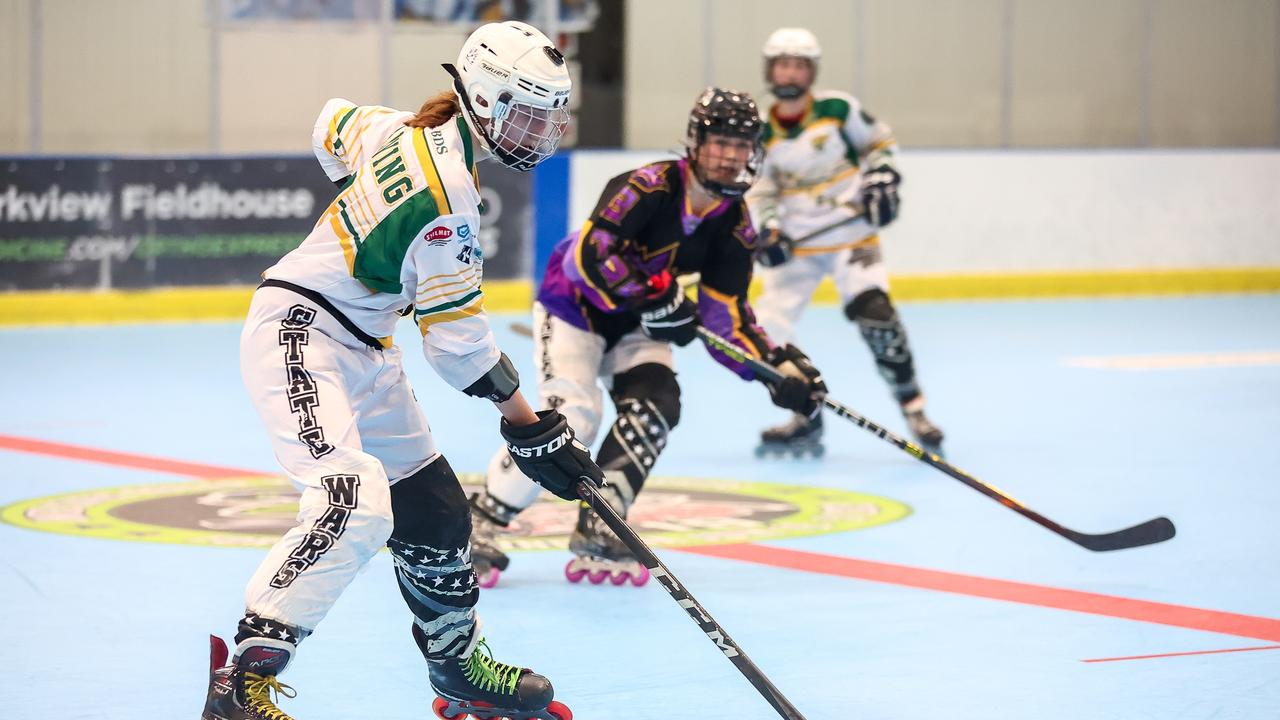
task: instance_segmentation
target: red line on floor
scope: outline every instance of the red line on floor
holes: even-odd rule
[[[1280,642],[1280,620],[1085,592],[878,562],[750,544],[681,547],[686,552],[783,568],[1074,611]],[[10,450],[202,478],[216,478],[263,475],[260,471],[199,464],[0,434],[0,450]],[[1118,660],[1166,656],[1154,655],[1113,659]],[[1240,650],[1273,649],[1268,646]]]
[[[1183,652],[1104,658],[1087,659],[1080,661],[1086,663],[1097,663],[1175,657],[1255,651],[1280,649],[1280,645],[1269,645],[1267,646],[1260,646],[1239,648]]]
[[[9,450],[76,460],[94,462],[123,467],[128,467],[206,479],[248,476],[260,476],[268,473],[256,471],[185,462],[48,441],[5,435],[0,435],[0,450]]]
[[[1182,606],[954,573],[752,544],[681,547],[684,551],[706,556],[750,562],[770,566],[1039,606],[1273,641],[1280,641],[1280,619],[1261,617]]]

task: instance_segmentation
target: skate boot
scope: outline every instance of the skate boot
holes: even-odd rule
[[[293,720],[290,716],[279,709],[273,701],[282,695],[289,698],[296,696],[292,688],[279,682],[276,677],[288,663],[292,653],[284,645],[269,640],[264,645],[251,645],[240,650],[228,665],[228,647],[222,639],[211,635],[210,685],[202,720]]]
[[[577,556],[565,566],[565,576],[572,583],[580,583],[584,577],[593,585],[599,585],[607,579],[614,585],[621,586],[629,580],[634,586],[642,586],[649,580],[650,572],[630,551],[599,516],[584,503],[580,503],[578,521],[569,543],[569,550]]]
[[[820,412],[811,419],[797,413],[787,423],[767,429],[761,433],[761,441],[755,451],[756,457],[785,457],[802,458],[806,457],[821,458],[825,450],[822,444],[823,426],[822,416]]]
[[[470,508],[472,524],[471,541],[471,561],[480,587],[486,589],[496,587],[501,573],[509,566],[510,559],[497,544],[497,538],[505,529],[518,512],[483,492],[470,495]]]
[[[923,394],[918,396],[902,404],[902,411],[910,432],[927,451],[938,455],[942,455],[942,444],[944,437],[942,430],[932,423],[924,414],[925,401]]]
[[[494,660],[486,642],[480,638],[465,658],[428,659],[430,682],[438,697],[431,703],[434,714],[443,720],[464,720],[469,717],[480,720],[572,720],[572,712],[563,704],[553,700],[554,690],[548,679],[529,670]],[[414,639],[426,656],[427,641],[417,624],[413,628]]]

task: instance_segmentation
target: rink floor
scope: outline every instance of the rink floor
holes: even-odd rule
[[[806,717],[874,719],[1248,719],[1280,717],[1280,443],[1280,295],[1086,301],[922,303],[902,306],[934,418],[946,431],[948,460],[1068,527],[1102,533],[1163,514],[1175,520],[1179,536],[1161,545],[1106,554],[1082,550],[846,422],[829,416],[826,458],[800,462],[760,461],[751,455],[758,429],[780,419],[762,388],[739,382],[694,346],[677,351],[684,416],[659,464],[641,534],[668,545],[659,551],[680,579]],[[244,586],[264,548],[225,546],[289,515],[288,494],[238,378],[236,322],[0,330],[0,506],[1,716],[17,719],[196,718],[206,689],[207,633],[233,634]],[[497,657],[539,669],[580,719],[778,717],[655,582],[643,588],[569,585],[562,576],[564,550],[518,551],[500,587],[482,594],[480,610]],[[283,707],[301,720],[352,718],[415,720],[431,716],[425,666],[408,635],[409,620],[384,552],[356,579],[283,677],[299,694]],[[800,337],[839,400],[895,431],[904,429],[861,341],[835,308],[815,308],[801,322]],[[441,446],[459,473],[480,473],[498,440],[496,411],[443,386],[420,357],[415,328],[405,323],[398,339]],[[499,341],[532,379],[531,342],[510,330],[527,316],[493,315]],[[571,518],[570,507],[546,505],[539,523],[554,538]],[[198,527],[156,529],[155,519],[203,511]]]

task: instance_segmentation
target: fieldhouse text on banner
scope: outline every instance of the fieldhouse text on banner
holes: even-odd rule
[[[292,157],[0,159],[0,290],[107,289],[255,284],[263,270],[300,243],[337,192],[311,156]],[[530,177],[494,167],[482,176],[481,194],[485,201],[480,238],[484,250],[486,279],[527,278],[531,253]]]

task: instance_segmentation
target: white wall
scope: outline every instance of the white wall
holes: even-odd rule
[[[1280,0],[786,0],[632,0],[626,4],[626,123],[624,143],[627,148],[666,148],[701,87],[711,83],[745,90],[766,102],[760,52],[768,33],[781,26],[809,27],[824,46],[818,85],[853,92],[874,115],[887,121],[905,147],[1000,147],[1271,146],[1280,142]]]
[[[689,110],[701,88],[710,83],[746,89],[765,102],[760,47],[771,30],[783,25],[811,27],[825,46],[818,84],[856,93],[870,111],[890,124],[904,147],[987,147],[1280,146],[1280,0],[682,0],[626,0],[625,13],[624,146],[663,149],[680,142]],[[412,109],[449,80],[437,64],[454,56],[465,32],[398,22],[386,38],[374,24],[317,22],[239,24],[211,22],[212,0],[0,0],[0,153],[111,153],[304,152],[319,104],[333,95]]]
[[[882,234],[885,257],[893,274],[1249,267],[1280,267],[1280,151],[915,151],[904,152],[901,159],[904,178],[902,217]],[[673,156],[668,152],[575,152],[570,173],[570,224],[575,227],[586,218],[608,178],[649,161]]]

